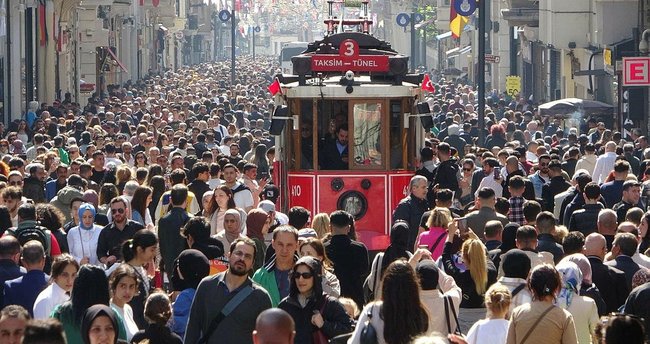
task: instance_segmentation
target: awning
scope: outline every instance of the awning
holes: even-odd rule
[[[458,53],[460,49],[460,47],[456,47],[456,48],[451,49],[447,51],[446,50],[446,55],[448,56],[454,54],[454,53]]]
[[[465,54],[471,52],[472,48],[471,45],[469,46],[467,46],[461,49],[460,48],[459,54]]]
[[[452,35],[452,31],[448,31],[448,32],[443,33],[436,36],[436,39],[439,40],[447,38],[450,38]]]
[[[128,71],[122,63],[114,53],[110,47],[104,47],[109,53],[111,57],[120,67],[124,72],[129,73]]]

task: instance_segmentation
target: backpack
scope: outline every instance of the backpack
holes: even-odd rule
[[[249,188],[242,183],[240,183],[240,185],[236,188],[231,190],[233,194],[233,196],[237,193],[241,191],[247,190],[250,191],[250,188]]]
[[[51,248],[51,231],[41,226],[34,226],[36,227],[18,229],[16,228],[11,228],[7,230],[7,234],[15,237],[19,242],[22,247],[29,241],[34,240],[38,241],[43,245],[45,252],[48,257],[50,256]]]

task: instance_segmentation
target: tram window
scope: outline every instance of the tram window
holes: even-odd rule
[[[402,128],[403,123],[402,116],[402,100],[390,100],[390,125],[389,129],[390,149],[390,169],[403,169],[403,151]]]
[[[344,170],[348,169],[348,138],[351,134],[348,127],[348,100],[319,100],[317,106],[318,115],[319,145],[319,152],[318,154],[320,169],[327,170]]]
[[[353,162],[354,166],[363,167],[379,167],[383,165],[382,132],[382,102],[378,101],[376,102],[358,103],[353,105],[353,117],[354,129],[352,133],[353,151],[354,157]]]
[[[313,147],[313,104],[311,99],[301,101],[300,126],[300,140],[301,150],[300,169],[307,170],[313,169],[313,160],[314,156]]]

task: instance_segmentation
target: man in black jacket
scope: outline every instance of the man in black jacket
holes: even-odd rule
[[[569,221],[567,225],[570,231],[579,231],[586,236],[597,231],[597,227],[598,213],[605,207],[599,202],[600,196],[600,188],[595,182],[590,182],[585,186],[583,195],[585,202],[583,209],[579,209],[572,213]]]
[[[369,272],[369,261],[367,248],[364,244],[350,239],[348,235],[351,223],[351,218],[347,212],[338,210],[330,214],[330,227],[333,235],[329,242],[324,243],[327,255],[334,264],[334,273],[340,282],[341,288],[341,296],[352,298],[360,308],[364,304],[363,283]]]
[[[549,171],[550,181],[542,186],[542,197],[545,202],[544,206],[546,211],[553,211],[555,205],[554,201],[554,197],[560,193],[565,191],[571,187],[571,184],[567,182],[564,178],[562,174],[562,167],[561,163],[557,160],[552,160],[549,165]]]
[[[409,185],[410,195],[402,199],[393,212],[392,221],[394,223],[398,220],[406,221],[409,225],[409,237],[408,248],[413,249],[419,230],[419,225],[423,214],[428,210],[428,206],[426,198],[427,192],[427,180],[424,176],[416,175],[411,178]]]
[[[624,272],[628,288],[631,289],[632,281],[634,274],[642,268],[637,263],[633,261],[632,257],[636,252],[638,243],[635,235],[631,233],[618,233],[615,237],[610,255],[615,258],[605,263],[607,265],[618,269]]]
[[[189,191],[193,192],[197,199],[200,209],[203,210],[203,203],[202,201],[204,193],[211,190],[207,182],[210,178],[210,168],[206,163],[202,162],[198,162],[193,165],[192,169],[192,173],[196,178],[187,186]]]
[[[440,189],[446,188],[453,191],[459,189],[458,178],[458,173],[459,169],[455,159],[451,159],[451,146],[447,143],[443,142],[438,145],[437,152],[440,163],[434,173],[436,174],[434,184]]]
[[[181,230],[192,216],[185,211],[188,194],[188,188],[182,184],[178,184],[173,186],[170,193],[172,208],[159,220],[158,227],[159,244],[161,256],[163,261],[164,270],[170,277],[174,271],[174,261],[182,251],[188,247],[185,239],[181,234]]]
[[[540,252],[547,252],[552,253],[555,264],[558,264],[564,255],[562,246],[557,243],[552,235],[556,224],[554,215],[547,211],[545,211],[537,215],[535,228],[536,227],[538,233],[538,239],[537,250]]]
[[[613,267],[604,264],[603,261],[607,251],[605,238],[600,233],[592,233],[587,236],[585,240],[585,246],[584,254],[588,257],[592,271],[592,281],[600,291],[601,295],[607,306],[607,312],[617,312],[620,306],[624,304],[629,292],[625,278],[625,274],[621,271]]]

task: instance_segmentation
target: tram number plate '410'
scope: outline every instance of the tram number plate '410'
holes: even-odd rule
[[[311,61],[311,67],[312,71],[355,71],[378,72],[384,72],[389,71],[389,57],[382,55],[359,55],[359,47],[357,41],[350,39],[342,41],[339,50],[339,55],[333,55],[317,54],[312,56]]]

